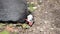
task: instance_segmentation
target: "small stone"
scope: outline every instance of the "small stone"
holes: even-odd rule
[[[49,13],[47,11],[44,13]]]
[[[50,28],[52,30],[55,28]]]
[[[14,32],[19,32],[19,29],[14,29]]]
[[[33,7],[33,9],[37,9],[37,7]]]
[[[39,1],[42,2],[42,0]]]
[[[50,21],[44,21],[45,24],[49,22]]]
[[[29,4],[29,2],[26,3]]]
[[[40,28],[40,31],[44,31],[43,28]]]
[[[34,4],[34,2],[31,2],[31,4]]]
[[[33,32],[34,31],[37,29],[33,28]]]
[[[38,31],[40,28],[41,27],[37,27]]]

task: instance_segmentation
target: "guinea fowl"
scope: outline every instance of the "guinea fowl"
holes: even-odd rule
[[[29,17],[30,19],[30,17],[31,16],[32,16],[31,19],[32,21],[32,17],[34,17],[27,11],[27,4],[26,0],[0,0],[0,22],[11,22],[9,21],[14,22],[26,23],[24,22],[26,21],[30,24],[28,25],[32,25],[32,22],[28,19],[28,15]],[[29,14],[31,15],[29,16],[29,15]]]

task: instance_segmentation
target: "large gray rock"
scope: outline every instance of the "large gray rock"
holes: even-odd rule
[[[26,12],[27,7],[26,3],[27,5],[26,0],[0,0],[0,21],[25,21],[22,19],[25,19],[27,15],[27,10]]]

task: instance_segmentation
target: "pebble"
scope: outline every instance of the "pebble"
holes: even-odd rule
[[[37,7],[33,7],[34,10],[38,8]]]
[[[52,30],[55,28],[50,28]]]
[[[40,31],[44,31],[44,29],[42,28],[40,28]]]
[[[47,11],[44,13],[49,13]]]
[[[34,4],[34,2],[31,2],[31,4]]]
[[[44,21],[45,24],[49,23],[49,21],[45,20],[47,21]]]
[[[38,31],[40,28],[41,27],[37,27]]]

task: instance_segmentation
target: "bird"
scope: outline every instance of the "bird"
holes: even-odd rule
[[[27,17],[26,21],[27,21],[30,26],[32,26],[32,25],[34,21],[33,19],[34,19],[33,15],[31,14],[30,13]]]
[[[33,15],[28,12],[27,9],[27,4],[26,0],[0,0],[0,22],[16,22],[23,23],[28,22],[30,26],[33,24],[33,20],[31,19],[33,19]]]

